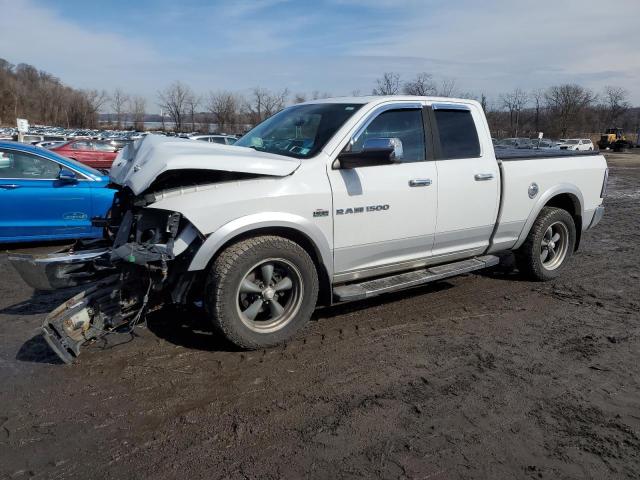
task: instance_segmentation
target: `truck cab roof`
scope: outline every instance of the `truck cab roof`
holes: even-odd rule
[[[474,104],[479,103],[474,100],[448,97],[428,96],[398,95],[386,95],[382,96],[370,95],[368,96],[361,96],[355,97],[351,96],[339,97],[333,97],[329,98],[312,100],[301,103],[304,104],[332,103],[373,104],[380,104],[393,101],[396,102],[409,102],[414,101],[433,103],[451,103]]]

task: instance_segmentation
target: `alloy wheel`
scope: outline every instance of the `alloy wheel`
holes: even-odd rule
[[[280,258],[273,258],[264,260],[253,266],[246,274],[237,289],[237,308],[241,321],[251,330],[261,333],[269,333],[282,329],[294,318],[300,308],[303,296],[303,284],[300,272],[290,261]]]
[[[562,222],[558,221],[551,224],[544,233],[541,243],[540,250],[540,259],[543,266],[546,270],[554,270],[562,264],[567,254],[569,239],[569,233],[566,225]]]

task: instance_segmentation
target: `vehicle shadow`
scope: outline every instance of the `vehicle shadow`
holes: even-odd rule
[[[74,287],[53,291],[42,291],[34,290],[30,299],[13,304],[0,309],[0,314],[13,315],[27,315],[48,313],[62,303],[82,291],[83,287]]]
[[[17,353],[15,358],[19,361],[35,363],[40,363],[56,365],[65,364],[50,348],[44,339],[41,334],[37,334],[23,344]]]
[[[493,267],[475,272],[474,273],[483,277],[499,280],[505,280],[511,282],[531,282],[517,270],[513,253],[509,252],[496,254],[500,259],[500,263]]]
[[[207,351],[237,352],[242,350],[226,340],[226,339],[214,329],[203,308],[192,307],[184,308],[169,306],[147,316],[146,325],[150,332],[172,344],[186,348]]]
[[[234,345],[217,332],[206,315],[204,309],[195,307],[187,308],[167,307],[148,316],[146,323],[150,332],[169,343],[186,348],[205,351],[232,352],[242,352],[242,349]],[[339,304],[329,307],[321,307],[315,310],[310,321],[318,322],[335,317],[368,309],[382,304],[401,300],[415,296],[433,293],[446,290],[454,286],[446,281],[441,281],[407,290],[382,295],[368,299]]]

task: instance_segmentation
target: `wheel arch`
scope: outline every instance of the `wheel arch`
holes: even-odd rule
[[[562,184],[548,190],[539,198],[526,221],[516,243],[513,248],[517,249],[524,243],[535,221],[544,207],[554,207],[566,210],[572,217],[574,221],[576,229],[576,241],[574,251],[578,249],[581,237],[582,229],[582,221],[584,209],[584,203],[582,194],[576,186],[571,184]]]
[[[305,218],[290,214],[273,212],[273,214],[261,214],[251,215],[234,220],[228,223],[209,236],[200,248],[189,265],[188,271],[198,271],[207,269],[222,251],[232,244],[247,238],[263,235],[276,235],[296,242],[309,254],[316,265],[319,277],[320,292],[319,297],[319,304],[331,304],[331,279],[333,275],[333,258],[329,244],[319,227]]]

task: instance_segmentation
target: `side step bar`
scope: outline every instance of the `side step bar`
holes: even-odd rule
[[[359,300],[376,296],[382,294],[402,290],[465,273],[493,266],[499,264],[499,257],[492,255],[486,255],[470,259],[399,274],[351,284],[339,286],[333,289],[334,298],[339,302]]]

